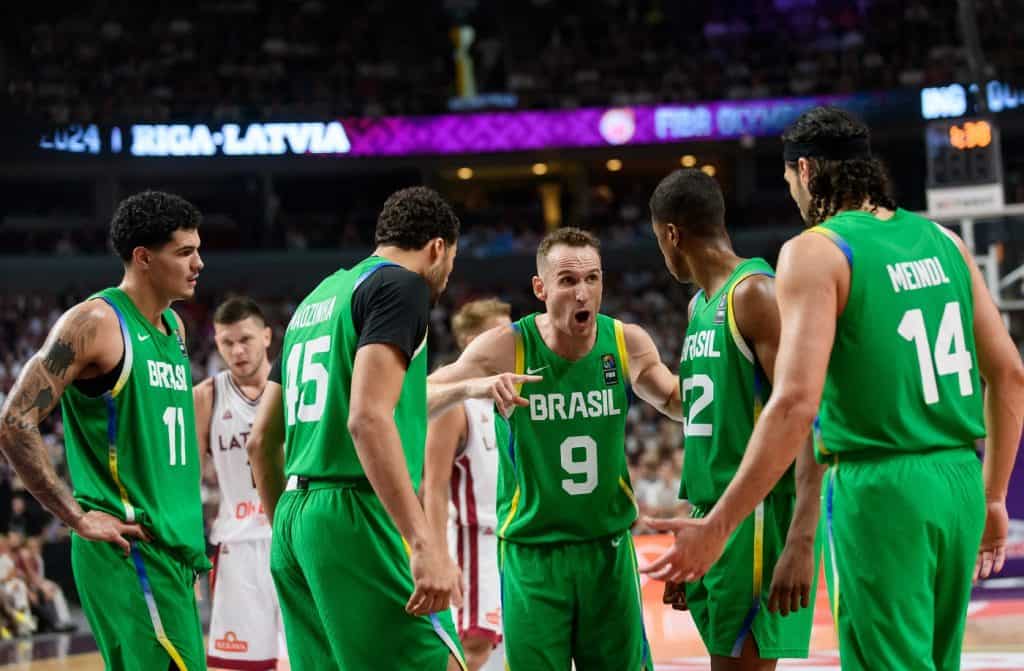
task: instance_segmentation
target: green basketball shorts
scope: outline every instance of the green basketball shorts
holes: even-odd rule
[[[449,609],[429,616],[410,616],[404,609],[414,589],[406,544],[368,483],[311,482],[301,490],[294,475],[276,507],[270,564],[281,607],[290,664],[293,671],[362,671],[368,669],[412,669],[427,671],[445,671],[452,655],[466,668]]]
[[[817,584],[817,568],[814,575],[811,592],[811,606],[785,615],[768,611],[771,582],[776,563],[782,553],[795,506],[795,496],[783,494],[771,494],[731,535],[720,558],[701,579],[686,585],[687,604],[710,655],[736,657],[740,655],[747,637],[753,636],[762,659],[807,658],[815,606],[813,600]],[[695,505],[691,513],[693,517],[703,517],[711,507]],[[815,563],[817,567],[820,546],[816,537],[815,548]]]
[[[83,608],[108,671],[199,671],[206,668],[206,655],[194,588],[196,576],[193,568],[148,543],[133,541],[130,555],[126,557],[119,548],[109,543],[88,541],[72,533],[72,567]]]
[[[971,448],[921,453],[900,453],[873,459],[838,455],[825,473],[822,516],[827,536],[825,566],[843,671],[888,669],[915,670],[958,670],[974,567],[985,521],[985,505],[979,460]]]
[[[628,529],[614,536],[580,543],[519,544],[506,541],[499,541],[499,563],[501,580],[503,630],[508,671],[565,671],[573,660],[577,671],[641,671],[654,669],[643,625],[640,587],[636,553]]]

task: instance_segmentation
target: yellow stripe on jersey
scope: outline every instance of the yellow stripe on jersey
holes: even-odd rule
[[[503,537],[507,529],[516,515],[521,495],[521,489],[518,484],[514,492],[508,516],[506,519],[499,532],[499,536]]]
[[[619,486],[625,493],[639,514],[639,507],[634,493],[629,484],[622,475],[619,479]]]
[[[727,297],[727,307],[728,323],[730,332],[737,347],[743,355],[750,363],[754,363],[754,356],[742,335],[735,317],[734,302],[734,292],[739,284],[749,277],[760,273],[752,272],[748,272],[739,276],[728,290]]]
[[[618,320],[614,320],[614,329],[616,344],[624,378],[627,384],[630,384],[628,351],[626,345],[623,324]]]

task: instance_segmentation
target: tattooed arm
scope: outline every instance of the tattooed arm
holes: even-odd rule
[[[97,511],[84,513],[65,484],[57,477],[38,427],[57,405],[66,387],[75,380],[96,377],[113,369],[120,359],[123,349],[117,318],[109,307],[99,301],[90,301],[74,307],[57,322],[40,351],[26,363],[0,412],[0,448],[30,493],[46,508],[79,534],[87,539],[114,542],[127,552],[130,545],[124,536],[147,538],[139,525],[123,523],[113,516]]]

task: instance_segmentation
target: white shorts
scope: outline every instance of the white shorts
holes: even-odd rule
[[[257,671],[276,669],[278,656],[284,657],[284,641],[279,604],[270,570],[270,539],[220,544],[211,578],[212,610],[209,634],[207,664],[211,668]]]
[[[474,636],[485,637],[496,647],[502,640],[500,588],[500,580],[498,568],[497,539],[492,528],[470,527],[449,525],[449,550],[462,571],[463,595],[463,608],[454,609],[453,616],[460,639]]]

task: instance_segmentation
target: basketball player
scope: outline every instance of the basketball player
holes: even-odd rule
[[[466,669],[448,608],[451,601],[460,602],[459,571],[430,527],[415,491],[421,477],[428,413],[471,396],[491,396],[502,406],[526,402],[516,396],[514,385],[531,378],[511,376],[440,388],[431,400],[426,385],[426,337],[430,304],[443,292],[455,258],[459,223],[449,205],[434,191],[420,186],[397,191],[387,200],[377,221],[375,254],[348,269],[329,276],[303,300],[293,316],[284,339],[281,371],[283,403],[257,412],[251,454],[260,495],[274,526],[270,565],[280,599],[291,665],[295,671],[333,669]],[[282,426],[287,480],[274,468],[281,458]],[[276,389],[268,402],[279,399]]]
[[[259,400],[265,389],[271,366],[267,354],[271,339],[271,331],[258,304],[249,298],[232,297],[216,308],[213,319],[216,346],[228,368],[197,385],[194,392],[200,453],[212,459],[220,491],[219,511],[210,535],[210,542],[218,546],[212,590],[212,607],[207,656],[207,663],[213,668],[249,670],[276,669],[280,641],[283,637],[278,603],[269,568],[271,531],[260,502],[248,460],[246,444]]]
[[[678,520],[676,545],[647,569],[655,578],[692,580],[706,572],[733,531],[775,485],[793,459],[805,434],[814,423],[816,457],[828,466],[822,499],[827,540],[825,561],[843,669],[958,669],[972,576],[985,577],[1002,569],[1007,535],[1006,494],[1020,436],[1024,409],[1024,368],[973,259],[958,238],[936,224],[895,206],[880,162],[870,152],[868,128],[850,115],[835,108],[815,108],[802,115],[784,134],[785,179],[810,230],[787,242],[780,255],[777,288],[782,328],[774,390],[755,429],[740,468],[718,503],[702,520]],[[988,437],[984,465],[979,464],[973,443],[987,431]]]
[[[118,287],[105,289],[70,309],[54,326],[42,349],[25,365],[0,414],[0,447],[30,492],[72,530],[72,565],[81,602],[107,670],[189,670],[205,668],[204,645],[193,588],[197,572],[208,570],[199,490],[200,466],[196,441],[191,378],[183,325],[170,306],[174,301],[192,297],[203,264],[198,253],[200,214],[193,205],[175,195],[146,191],[123,200],[110,224],[113,247],[124,263],[124,278]],[[38,430],[39,423],[61,401],[67,458],[75,495],[57,478]]]
[[[691,516],[700,518],[710,510],[736,472],[760,409],[770,393],[780,330],[772,268],[762,258],[746,259],[736,256],[724,224],[724,198],[715,179],[696,169],[675,171],[660,182],[650,201],[652,226],[669,271],[677,280],[694,283],[701,287],[689,305],[689,320],[679,370],[684,407],[688,415],[684,430],[684,463],[680,495],[693,505]],[[685,584],[685,600],[711,657],[711,669],[773,670],[779,657],[807,657],[813,616],[810,600],[816,585],[817,570],[815,537],[822,471],[807,448],[798,456],[796,477],[790,468],[757,510],[731,536],[722,557],[699,580]],[[660,528],[659,520],[649,521],[654,528]],[[764,578],[775,573],[770,586]]]
[[[495,491],[497,484],[498,452],[500,436],[507,436],[507,422],[494,411],[494,403],[489,399],[468,399],[430,422],[427,439],[422,493],[427,520],[440,538],[446,540],[450,551],[455,553],[462,576],[463,606],[456,611],[457,627],[469,670],[501,671],[504,667],[500,618],[501,611],[497,554]],[[510,305],[495,299],[468,302],[452,317],[452,331],[461,350],[478,336],[491,328],[510,325]],[[455,514],[449,519],[450,500]]]
[[[545,303],[546,313],[527,316],[512,325],[491,330],[471,342],[457,362],[434,373],[430,380],[437,383],[508,372],[543,375],[543,380],[525,384],[522,390],[530,405],[510,414],[511,444],[499,454],[498,527],[504,635],[508,668],[565,671],[573,660],[578,669],[651,669],[651,656],[643,628],[639,582],[630,528],[637,518],[637,504],[630,484],[625,455],[625,423],[631,391],[674,419],[682,421],[678,380],[660,360],[651,337],[639,326],[625,324],[601,314],[602,274],[598,239],[576,228],[562,228],[546,235],[538,247],[534,294]]]

